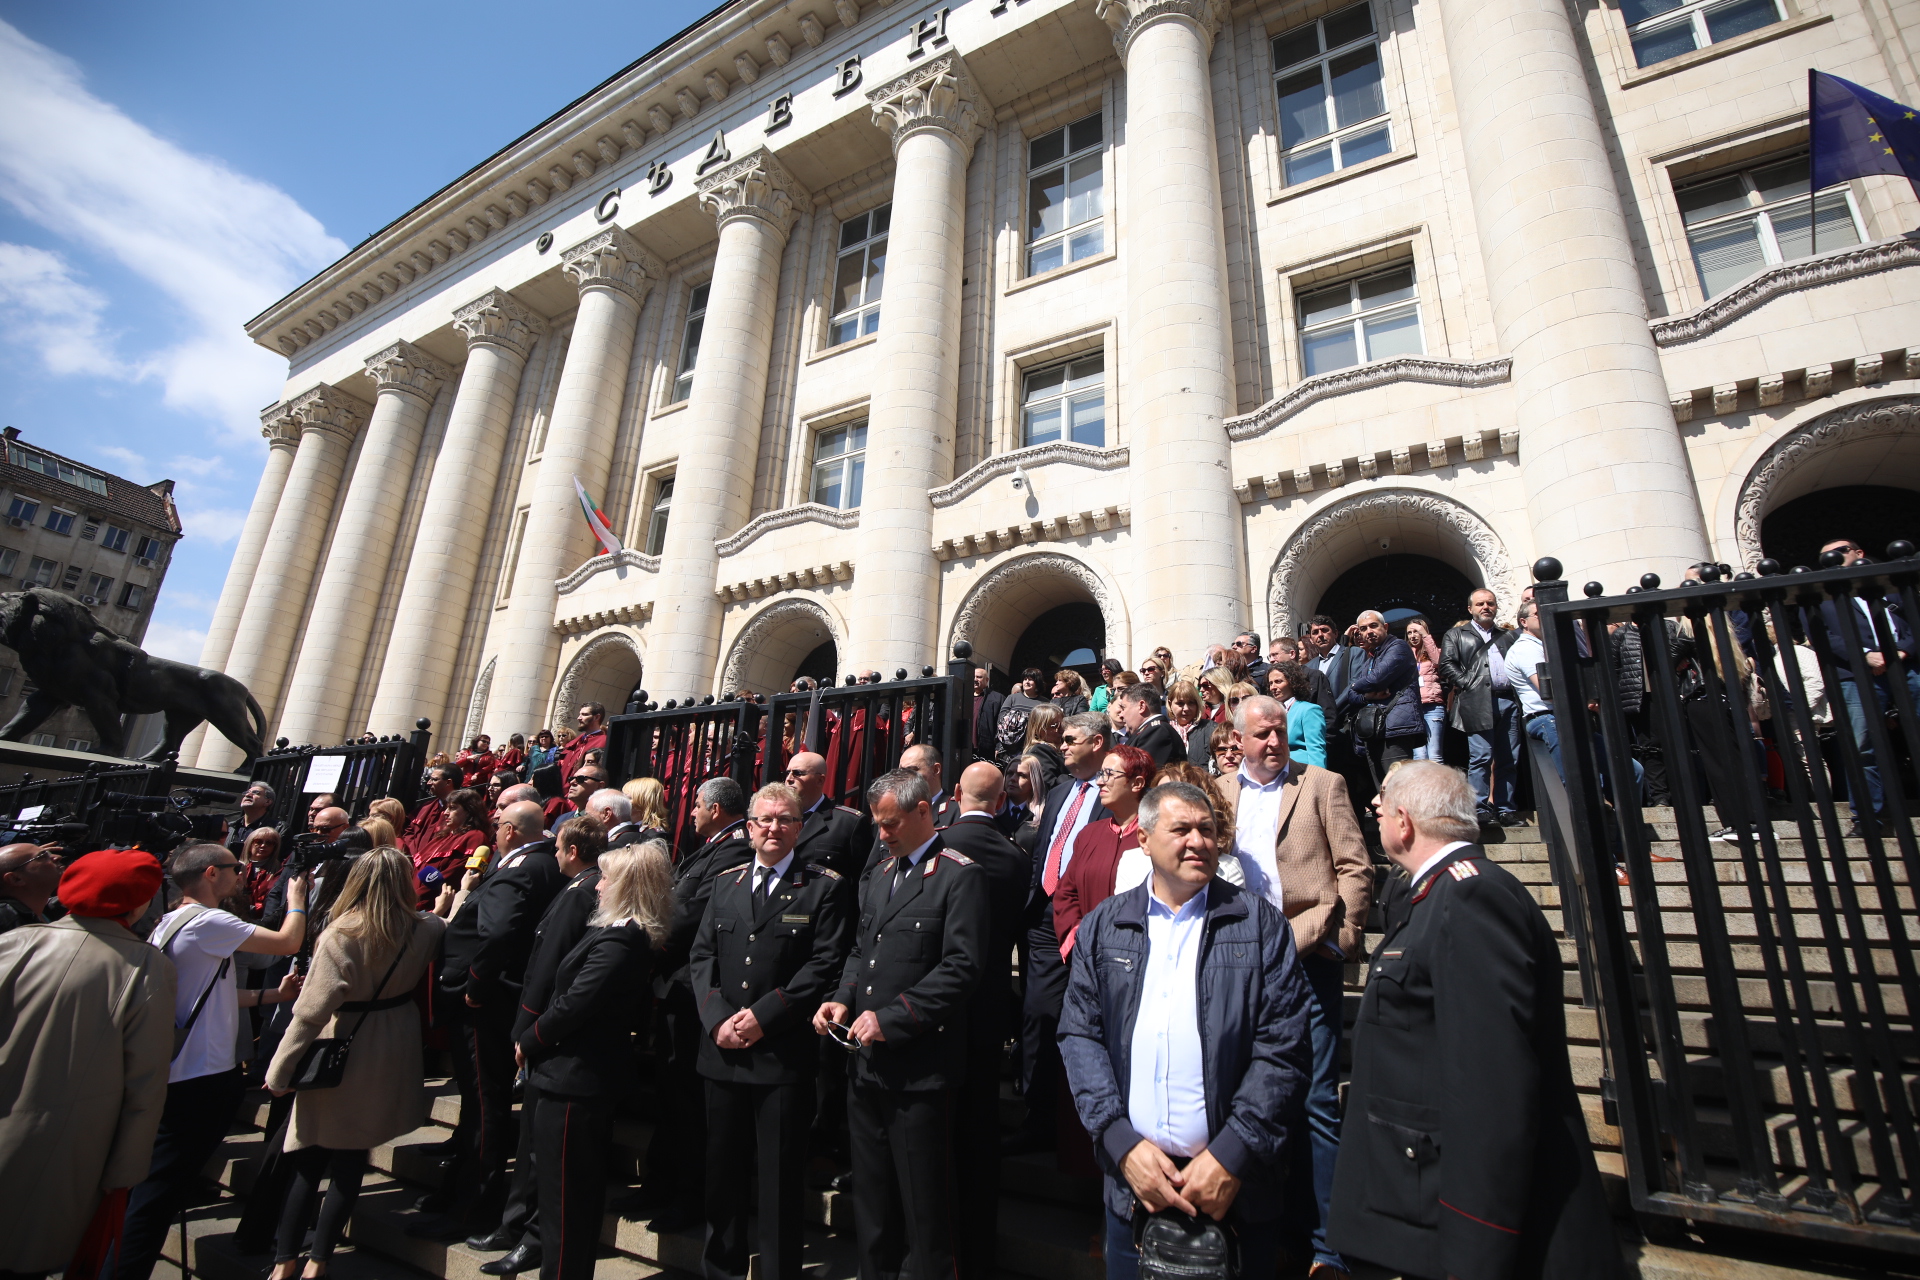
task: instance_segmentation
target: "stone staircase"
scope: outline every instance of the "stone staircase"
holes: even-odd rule
[[[1577,961],[1539,830],[1533,826],[1505,830],[1487,853],[1529,886],[1561,940],[1570,1059],[1602,1177],[1621,1225],[1622,1249],[1639,1280],[1786,1280],[1798,1276],[1890,1276],[1883,1259],[1850,1260],[1831,1248],[1799,1254],[1779,1241],[1691,1231],[1675,1223],[1658,1244],[1644,1240],[1629,1214],[1619,1130],[1608,1123],[1601,1093],[1603,1066],[1596,1011],[1582,1006]],[[332,1274],[342,1279],[483,1280],[477,1266],[495,1255],[407,1237],[414,1200],[439,1182],[439,1169],[425,1148],[448,1139],[459,1105],[450,1082],[439,1080],[429,1124],[379,1149]],[[1004,1159],[997,1257],[1003,1280],[1102,1280],[1098,1183],[1061,1173],[1049,1154]],[[184,1280],[182,1261],[205,1280],[258,1280],[271,1258],[239,1255],[231,1238],[263,1138],[266,1098],[253,1098],[208,1173],[218,1187],[170,1236],[159,1277]],[[1714,855],[1740,968],[1762,1095],[1780,1106],[1770,1130],[1780,1149],[1796,1150],[1786,1082],[1738,846],[1715,845]],[[1726,1070],[1715,1050],[1695,927],[1680,863],[1655,863],[1652,883],[1617,889],[1624,899],[1652,892],[1660,906],[1681,1003],[1680,1022],[1697,1088],[1711,1096]],[[700,1231],[660,1234],[610,1208],[602,1229],[601,1280],[639,1280],[665,1272],[678,1279],[699,1274]],[[854,1275],[850,1204],[844,1195],[810,1192],[806,1266],[810,1280],[847,1280]],[[615,1126],[616,1169],[608,1200],[615,1206],[641,1178],[651,1123],[638,1113]],[[1703,1105],[1695,1111],[1703,1146],[1731,1180],[1732,1136],[1725,1112]],[[1795,829],[1776,823],[1789,884],[1806,885],[1809,874]],[[1672,811],[1647,810],[1656,853],[1678,856]],[[1866,899],[1874,901],[1863,842],[1849,841],[1845,866]],[[1882,988],[1909,1049],[1919,1043],[1897,981]],[[1363,961],[1348,967],[1345,1013],[1351,1028],[1367,970]],[[1911,887],[1896,866],[1898,906],[1910,932],[1920,931]],[[1002,1127],[1016,1126],[1023,1106],[1008,1085],[1003,1090]],[[1815,986],[1828,971],[1824,946],[1806,948]],[[1851,1126],[1860,1166],[1871,1171],[1873,1158],[1855,1121]],[[1844,1107],[1850,1107],[1850,1077],[1836,1071],[1833,1082]],[[1882,945],[1874,953],[1881,976],[1892,977],[1891,953]],[[1388,1280],[1387,1273],[1358,1264],[1356,1280]],[[1812,911],[1811,889],[1794,889],[1794,906]],[[1885,920],[1869,920],[1868,936],[1885,942]],[[1908,1091],[1920,1109],[1920,1079],[1912,1079]],[[1838,1023],[1822,1023],[1823,1032],[1839,1037]],[[1802,936],[1818,935],[1811,915]],[[641,1096],[635,1111],[645,1113],[651,1099]]]

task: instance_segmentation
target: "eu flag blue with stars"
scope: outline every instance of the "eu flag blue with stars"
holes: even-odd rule
[[[1810,74],[1810,122],[1812,185],[1815,191],[1849,179],[1872,174],[1902,175],[1920,185],[1920,113],[1842,78],[1813,70]]]

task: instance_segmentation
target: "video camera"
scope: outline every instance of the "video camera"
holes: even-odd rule
[[[296,872],[308,871],[327,861],[338,859],[355,859],[372,850],[372,839],[370,833],[358,827],[350,827],[333,840],[327,842],[317,833],[300,833],[291,837],[285,861],[286,870]]]

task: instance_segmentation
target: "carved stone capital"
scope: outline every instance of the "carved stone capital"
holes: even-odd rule
[[[454,314],[453,325],[466,339],[469,348],[478,345],[492,345],[524,359],[529,353],[536,339],[546,331],[546,321],[505,289],[494,289],[458,309]]]
[[[410,343],[402,340],[367,359],[365,365],[368,374],[373,380],[378,393],[393,391],[412,396],[430,406],[440,386],[451,377],[451,370],[443,363]]]
[[[731,217],[752,217],[767,223],[784,239],[798,216],[799,207],[811,197],[792,177],[771,151],[762,147],[710,175],[698,184],[700,206],[714,215],[718,224],[724,226]]]
[[[1113,30],[1116,50],[1124,64],[1132,41],[1142,29],[1160,21],[1179,20],[1191,23],[1201,33],[1209,53],[1215,35],[1225,19],[1228,8],[1227,0],[1096,0],[1095,15]]]
[[[627,232],[617,227],[611,227],[564,251],[562,255],[562,270],[583,294],[591,288],[606,288],[626,294],[637,303],[643,301],[653,284],[665,276],[665,267]]]
[[[297,446],[301,426],[287,403],[279,402],[262,411],[261,416],[262,425],[261,434],[269,442],[270,448],[285,448],[291,450]]]
[[[359,401],[327,384],[320,384],[295,397],[288,405],[289,413],[303,431],[328,431],[350,440],[366,422],[365,406]]]
[[[896,153],[905,139],[921,131],[938,130],[957,138],[967,159],[981,131],[979,118],[984,104],[976,85],[959,53],[949,51],[870,91],[867,96],[872,107],[874,124],[890,131]]]

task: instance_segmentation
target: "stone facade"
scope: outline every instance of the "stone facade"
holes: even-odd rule
[[[1901,234],[1920,220],[1908,183],[1876,177],[1817,194],[1819,249],[1806,242],[1810,197],[1781,178],[1805,149],[1805,68],[1814,65],[1906,102],[1920,99],[1916,0],[1777,0],[1770,11],[1691,2],[1632,25],[1638,9],[1543,0],[975,0],[946,4],[740,0],[529,132],[250,323],[250,335],[290,360],[284,401],[266,415],[273,455],[203,659],[246,680],[282,734],[312,740],[401,731],[426,714],[442,736],[527,731],[570,718],[561,703],[783,687],[805,657],[831,642],[838,670],[918,668],[960,638],[1003,665],[1032,621],[1063,603],[1098,607],[1106,650],[1130,662],[1158,643],[1184,662],[1237,629],[1294,630],[1341,575],[1381,553],[1426,556],[1512,600],[1538,555],[1613,587],[1705,557],[1750,565],[1767,512],[1819,488],[1868,483],[1920,489],[1920,247]],[[627,547],[598,557],[573,490],[577,476]],[[217,740],[197,763],[235,764]]]

